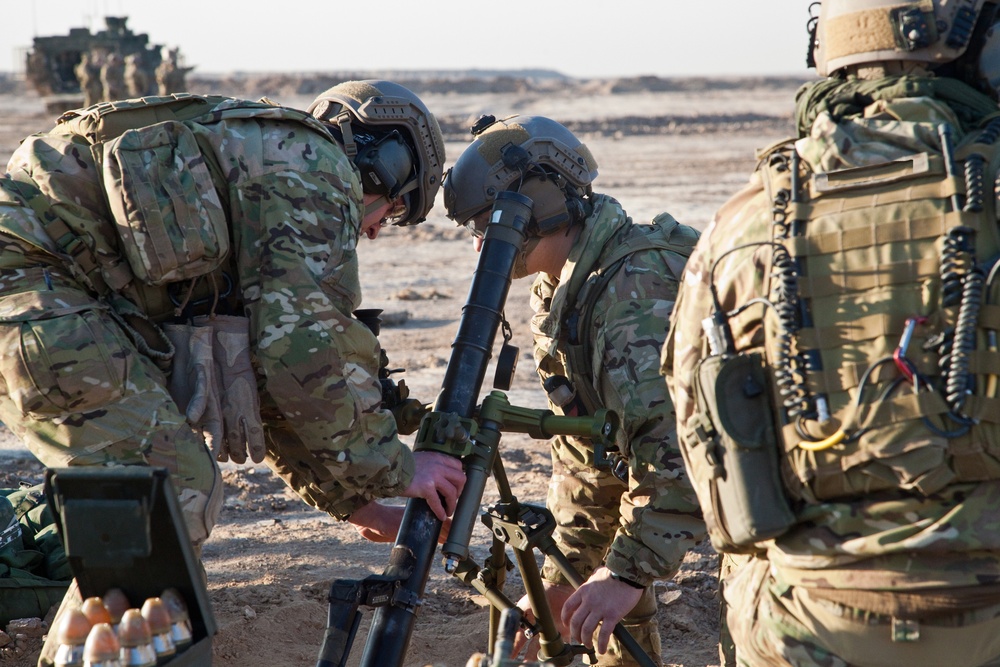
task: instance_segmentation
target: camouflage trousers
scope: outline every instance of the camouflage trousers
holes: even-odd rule
[[[732,554],[725,553],[720,554],[719,589],[720,613],[720,626],[719,647],[720,667],[737,667],[735,643],[728,625],[727,616],[728,607],[725,596],[725,589],[727,578],[738,569],[752,561],[754,556],[742,554]]]
[[[556,525],[553,535],[556,544],[579,574],[586,580],[603,563],[618,526],[620,515],[618,510],[625,485],[611,474],[581,463],[573,456],[554,444],[552,458],[552,472],[546,504],[554,516]],[[656,616],[656,600],[652,585],[645,589],[639,602],[621,622],[656,664],[662,664],[662,651]],[[598,666],[629,666],[638,664],[612,635],[607,653],[598,655]],[[542,576],[547,581],[556,584],[569,583],[550,559],[546,558],[542,570]]]
[[[68,276],[48,267],[0,268],[0,419],[46,467],[89,466],[152,466],[166,468],[178,495],[191,541],[197,546],[207,539],[222,506],[222,487],[220,471],[203,440],[190,426],[167,391],[165,374],[142,353],[109,314],[109,306],[92,298]]]
[[[898,636],[893,642],[895,620],[889,617],[808,596],[807,589],[783,584],[775,579],[768,560],[755,558],[728,576],[724,589],[729,629],[735,641],[737,664],[747,667],[927,667],[997,667],[1000,663],[1000,604],[967,612],[911,623],[908,637]]]

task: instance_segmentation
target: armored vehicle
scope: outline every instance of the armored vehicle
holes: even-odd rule
[[[124,59],[133,56],[132,60],[140,65],[147,81],[155,82],[155,71],[164,58],[162,45],[150,44],[147,34],[135,34],[127,25],[127,17],[106,16],[105,29],[92,33],[89,28],[72,28],[68,35],[35,37],[32,48],[27,52],[25,67],[27,80],[46,101],[46,106],[52,111],[81,106],[84,98],[77,68],[85,56],[93,60],[115,56]],[[150,88],[146,93],[156,92]]]

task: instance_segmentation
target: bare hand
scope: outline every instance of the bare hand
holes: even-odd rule
[[[376,501],[372,501],[366,505],[358,508],[352,513],[348,520],[362,537],[373,542],[394,542],[401,523],[404,507],[383,505]]]
[[[373,542],[391,543],[396,540],[405,508],[401,506],[382,505],[375,500],[366,505],[358,508],[353,512],[348,520],[362,537]],[[451,528],[451,519],[446,519],[443,523],[438,540],[441,545],[445,542]]]
[[[550,608],[557,631],[562,635],[566,634],[566,629],[561,620],[562,609],[567,599],[573,592],[573,588],[569,585],[560,585],[542,581],[546,598]],[[522,631],[517,634],[515,638],[511,657],[517,656],[523,647],[527,646],[524,657],[524,661],[536,661],[539,645],[536,636],[529,640]],[[530,607],[526,594],[517,602],[517,606],[523,611],[525,621],[531,623],[535,620],[534,614]]]
[[[445,522],[456,508],[458,499],[466,480],[461,461],[454,457],[440,452],[414,452],[416,468],[414,479],[402,494],[404,497],[423,498],[440,521]]]
[[[615,626],[638,602],[644,591],[611,578],[611,572],[605,567],[599,567],[588,580],[568,598],[563,606],[561,618],[564,625],[568,627],[571,641],[578,641],[592,648],[594,631],[600,626],[598,638],[597,652],[603,654],[607,652],[608,644]]]

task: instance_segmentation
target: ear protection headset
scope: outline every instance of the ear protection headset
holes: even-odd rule
[[[509,143],[501,149],[502,158],[505,166],[520,171],[522,177],[511,183],[509,189],[520,193],[532,199],[532,218],[529,224],[529,230],[538,236],[548,236],[583,221],[586,217],[586,208],[582,197],[571,193],[573,189],[561,175],[530,161],[528,152],[520,146]]]
[[[414,189],[417,183],[414,154],[398,130],[394,130],[382,136],[365,142],[362,134],[356,132],[354,136],[359,148],[353,162],[360,172],[364,192],[381,195],[391,200]]]

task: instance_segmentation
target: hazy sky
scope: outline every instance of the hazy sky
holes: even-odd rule
[[[380,69],[553,69],[572,76],[759,74],[806,73],[805,60],[809,0],[509,0],[505,2],[474,0],[342,0],[282,2],[278,0],[7,0],[0,38],[0,71],[23,70],[23,55],[35,36],[66,34],[71,27],[104,28],[104,15],[127,15],[133,31],[148,34],[151,43],[180,47],[187,63],[206,73],[237,71],[326,71]]]

